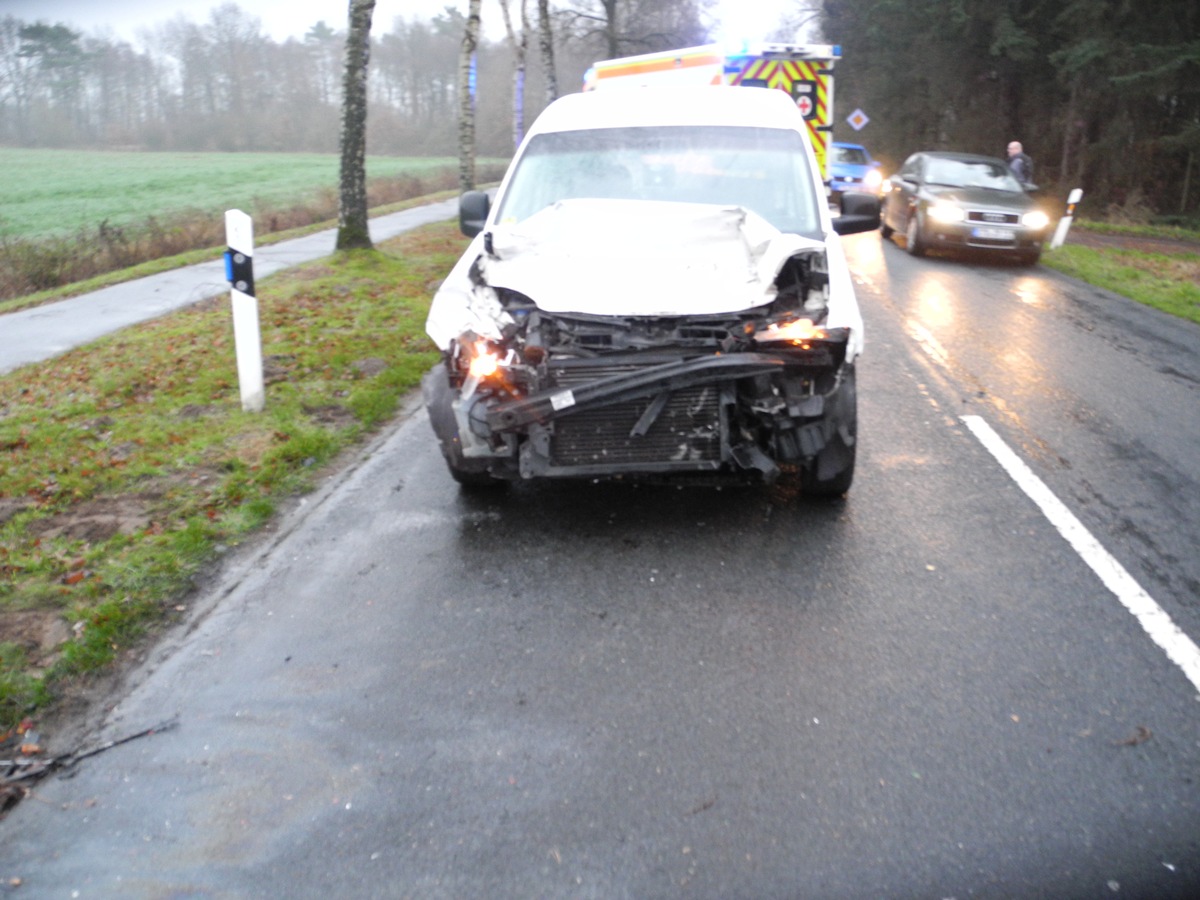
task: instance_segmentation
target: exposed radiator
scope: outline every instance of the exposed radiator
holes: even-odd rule
[[[684,388],[672,392],[663,407],[643,434],[633,434],[644,414],[657,398],[646,398],[569,415],[556,419],[550,450],[551,464],[556,467],[585,467],[595,465],[649,464],[681,469],[710,469],[722,459],[722,444],[719,387],[711,384]],[[614,368],[557,371],[557,382],[562,386],[584,383],[599,376],[614,374]]]

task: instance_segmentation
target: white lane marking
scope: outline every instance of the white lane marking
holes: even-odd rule
[[[933,334],[922,324],[914,320],[909,320],[908,324],[911,335],[930,357],[944,368],[949,369],[949,357],[945,350]]]
[[[1037,505],[1046,517],[1108,588],[1133,615],[1148,635],[1186,675],[1196,689],[1200,692],[1200,649],[1120,564],[1088,531],[1085,527],[981,417],[963,416],[962,421],[1020,487]]]

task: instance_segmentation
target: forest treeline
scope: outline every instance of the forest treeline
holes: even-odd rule
[[[871,143],[898,163],[911,150],[929,147],[981,152],[1002,156],[1009,140],[1020,140],[1036,161],[1035,181],[1061,191],[1081,185],[1086,195],[1135,220],[1153,211],[1165,216],[1196,216],[1200,201],[1200,5],[1194,0],[843,0],[824,0],[822,26],[842,44],[846,59],[839,69],[837,104],[842,114],[860,105],[871,118]]]
[[[0,19],[0,143],[24,147],[89,147],[205,151],[337,151],[347,21],[320,21],[309,25],[302,39],[273,40],[262,31],[261,21],[230,1],[211,9],[202,23],[180,16],[143,28],[140,48],[118,39],[87,35],[63,22],[23,21],[10,16]],[[417,19],[373,22],[369,75],[369,153],[453,156],[456,152],[458,55],[466,23],[465,2],[425,21]],[[703,43],[707,34],[700,22],[702,0],[667,0],[635,3],[605,0],[594,5],[553,10],[555,61],[560,91],[576,91],[590,62],[607,56],[606,48],[613,39],[622,54]],[[480,42],[477,57],[477,150],[484,156],[512,153],[512,52],[506,40]],[[545,78],[535,54],[530,52],[525,89],[528,120],[544,106]],[[516,30],[521,31],[520,0],[510,0]]]
[[[837,65],[835,139],[862,141],[892,168],[917,149],[955,149],[1002,155],[1008,140],[1020,139],[1037,163],[1036,181],[1055,192],[1082,185],[1093,211],[1107,207],[1134,218],[1152,214],[1196,218],[1200,191],[1200,3],[1182,0],[965,0],[794,0],[780,5],[780,28],[762,38],[791,39],[803,22],[808,38],[842,45],[843,58]],[[198,23],[181,17],[148,25],[140,48],[115,39],[82,34],[67,23],[0,19],[0,143],[30,147],[93,147],[162,150],[337,150],[345,22],[314,22],[302,38],[276,42],[263,33],[259,20],[227,1]],[[458,56],[466,24],[465,10],[449,5],[433,19],[376,22],[372,30],[368,148],[371,153],[450,155],[456,153]],[[555,76],[560,92],[574,91],[595,59],[704,43],[712,32],[711,0],[579,0],[550,6]],[[523,94],[525,122],[546,104],[546,74],[537,51],[535,0],[508,0],[517,40],[482,40],[478,49],[475,138],[479,154],[506,155],[513,147],[513,62],[522,41],[528,44]],[[871,118],[863,132],[853,132],[845,117],[857,107]],[[499,17],[500,10],[489,4],[483,15]]]

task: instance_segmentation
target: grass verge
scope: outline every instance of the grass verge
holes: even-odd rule
[[[24,367],[0,378],[0,732],[64,691],[73,678],[110,663],[175,614],[200,569],[269,520],[282,500],[313,488],[320,467],[386,421],[437,355],[422,329],[432,289],[462,252],[465,242],[452,222],[409,232],[372,251],[345,252],[265,279],[258,287],[267,389],[266,411],[256,415],[241,411],[228,303],[215,300],[125,331],[47,362]]]
[[[1200,245],[1196,235],[1192,232],[1193,245],[1181,245],[1179,252],[1161,253],[1109,247],[1097,249],[1070,243],[1042,255],[1043,264],[1085,282],[1126,296],[1138,302],[1184,319],[1200,324],[1200,254],[1190,249]],[[1106,229],[1107,234],[1120,233]]]

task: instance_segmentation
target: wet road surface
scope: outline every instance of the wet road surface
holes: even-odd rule
[[[1192,896],[1200,885],[1200,713],[1196,689],[973,435],[962,415],[982,418],[1034,469],[1181,627],[1196,638],[1196,457],[1200,332],[1046,272],[909,256],[871,234],[846,240],[869,331],[859,380],[862,442],[857,483],[845,503],[812,503],[781,490],[680,490],[604,485],[524,485],[483,499],[461,494],[445,472],[422,410],[416,409],[212,590],[209,615],[157,655],[97,737],[117,737],[177,715],[179,727],[88,759],[71,779],[49,779],[0,826],[0,878],[21,877],[21,896],[755,897]]]

